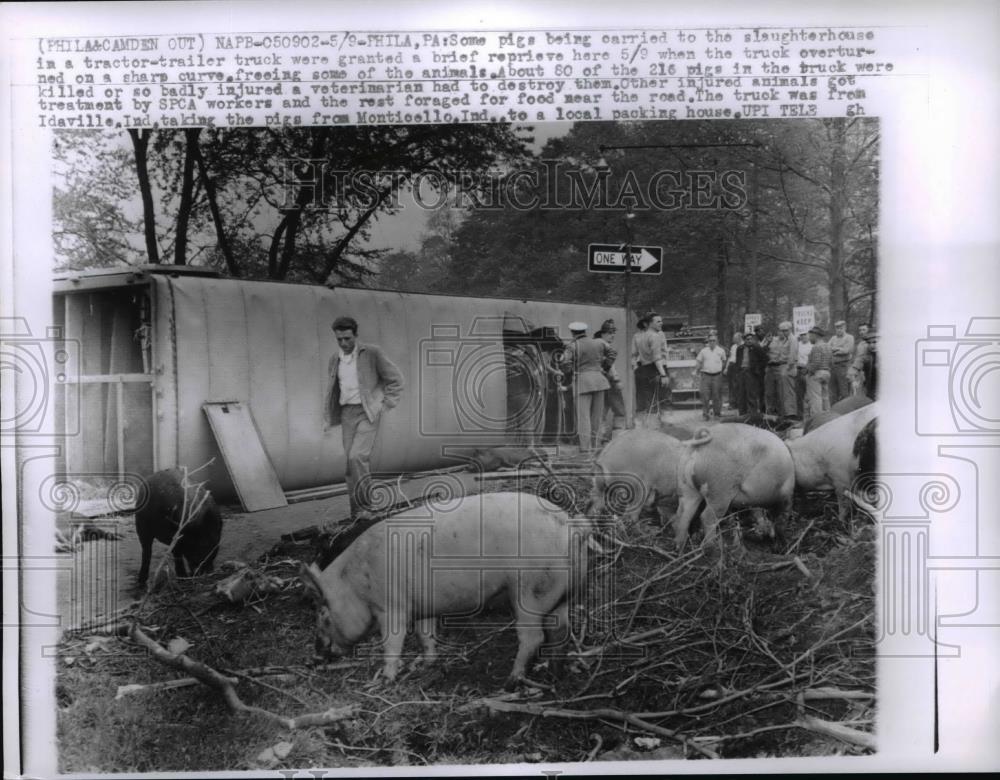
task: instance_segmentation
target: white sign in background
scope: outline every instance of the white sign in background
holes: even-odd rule
[[[807,333],[811,328],[815,326],[815,307],[812,305],[793,307],[793,324],[794,334],[797,336],[803,333]]]

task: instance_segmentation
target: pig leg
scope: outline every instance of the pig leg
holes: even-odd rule
[[[544,639],[544,631],[540,622],[540,616],[534,612],[518,606],[516,610],[516,619],[519,647],[513,668],[508,678],[506,686],[509,689],[525,678],[527,666],[543,643]]]
[[[402,654],[406,633],[404,616],[395,617],[390,613],[384,613],[379,616],[379,622],[383,646],[384,660],[383,675],[389,682],[394,681],[400,670],[402,661]]]
[[[415,630],[420,640],[423,649],[423,653],[418,662],[428,665],[434,663],[437,659],[437,654],[435,633],[436,625],[436,618],[431,617],[421,620],[415,621]]]
[[[140,542],[142,554],[141,563],[138,579],[138,585],[144,585],[147,581],[150,567],[152,547],[154,539],[154,534],[151,527],[152,523],[147,518],[137,514],[135,521],[136,532]]]
[[[186,560],[183,554],[175,549],[173,554],[175,565],[175,570],[178,577],[183,578],[189,576],[189,568]]]
[[[682,550],[687,540],[690,524],[697,515],[702,503],[702,497],[699,493],[683,490],[677,512],[674,518],[675,543],[678,553]]]
[[[138,577],[138,584],[143,585],[147,582],[151,560],[152,544],[152,539],[143,539],[141,543],[142,547],[142,554],[140,570]]]
[[[555,620],[545,627],[545,635],[546,643],[552,647],[552,651],[550,668],[555,675],[561,676],[564,670],[565,662],[564,652],[561,647],[569,636],[570,629],[569,602],[567,598],[563,598],[550,614],[550,618]]]
[[[726,498],[716,498],[707,500],[705,508],[702,513],[702,524],[704,529],[703,548],[706,552],[717,542],[719,551],[723,551],[724,542],[718,531],[718,525],[728,509],[732,499]]]

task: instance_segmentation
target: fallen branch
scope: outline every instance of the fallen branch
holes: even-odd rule
[[[846,690],[834,688],[816,688],[802,691],[801,696],[804,701],[817,700],[852,700],[869,701],[874,700],[874,694],[870,692],[857,690]]]
[[[147,684],[135,684],[119,685],[114,700],[118,700],[127,696],[142,693],[148,693],[194,686],[201,682],[197,679],[189,677]]]
[[[133,623],[130,633],[132,640],[149,651],[154,658],[169,667],[186,673],[201,683],[213,688],[221,693],[227,705],[233,712],[246,712],[262,716],[281,725],[290,730],[306,727],[327,725],[353,716],[356,710],[354,706],[331,708],[321,713],[307,713],[291,719],[265,709],[245,704],[236,693],[234,681],[201,662],[195,661],[183,653],[175,654],[168,651],[157,642],[146,635],[139,627],[137,623]]]
[[[670,626],[664,626],[635,634],[622,638],[617,638],[604,644],[581,651],[571,651],[567,654],[573,658],[584,658],[603,653],[608,647],[616,645],[628,645],[635,644],[642,640],[651,638],[658,635],[668,633],[674,629]]]
[[[800,534],[794,543],[786,551],[785,555],[791,554],[796,550],[804,538],[816,522],[816,518],[812,518],[806,527]]]
[[[851,728],[838,723],[831,722],[805,715],[800,715],[796,725],[819,734],[836,738],[851,744],[872,750],[876,750],[876,741],[874,735]]]
[[[323,671],[342,670],[357,667],[362,662],[356,661],[333,663],[314,667],[294,666],[269,666],[257,667],[240,670],[222,670],[227,674],[232,676],[228,679],[235,684],[238,677],[250,679],[265,677],[289,678],[307,673]],[[116,699],[129,695],[194,686],[203,682],[195,677],[185,677],[162,682],[143,684],[132,684],[119,687]]]
[[[792,563],[809,579],[816,579],[810,570],[809,570],[798,556],[794,556]]]
[[[604,719],[622,721],[645,731],[669,738],[711,759],[719,758],[718,754],[711,750],[695,743],[689,738],[673,730],[662,727],[644,720],[633,714],[614,709],[570,710],[550,708],[539,705],[518,703],[488,698],[484,698],[464,706],[460,710],[472,709],[478,706],[484,706],[493,711],[521,713],[543,717],[552,717],[582,720],[599,720]]]
[[[135,611],[138,601],[128,606],[118,610],[110,616],[86,621],[67,628],[63,632],[65,637],[81,633],[104,635],[124,635],[128,633],[130,624],[131,613]]]

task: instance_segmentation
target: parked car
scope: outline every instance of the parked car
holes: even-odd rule
[[[704,347],[705,335],[696,336],[687,334],[667,338],[668,359],[667,364],[672,381],[672,403],[698,402],[699,385],[700,381],[696,367],[696,355]]]

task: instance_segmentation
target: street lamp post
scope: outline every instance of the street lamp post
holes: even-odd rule
[[[596,167],[601,171],[611,169],[604,156],[605,152],[612,150],[645,149],[662,149],[671,150],[675,149],[736,148],[748,147],[760,149],[763,145],[759,142],[755,141],[746,143],[704,143],[682,144],[637,144],[607,145],[603,144],[598,146],[600,157]],[[631,350],[630,342],[628,338],[630,314],[629,308],[630,300],[630,275],[633,238],[632,221],[636,215],[629,206],[625,215],[626,235],[624,281],[624,289],[623,294],[625,314],[625,349]],[[632,415],[627,413],[626,422],[626,427],[632,427]],[[626,402],[626,410],[630,408],[633,404]],[[756,166],[754,166],[754,180],[756,183]],[[634,402],[634,386],[631,398]]]
[[[625,262],[623,292],[623,306],[625,314],[624,329],[624,347],[629,357],[629,365],[631,369],[631,343],[629,338],[630,320],[630,291],[631,261],[633,237],[632,221],[635,215],[631,208],[628,208],[624,217],[626,230]],[[625,426],[627,430],[633,426],[633,414],[631,410],[632,404],[626,403],[626,415]]]

